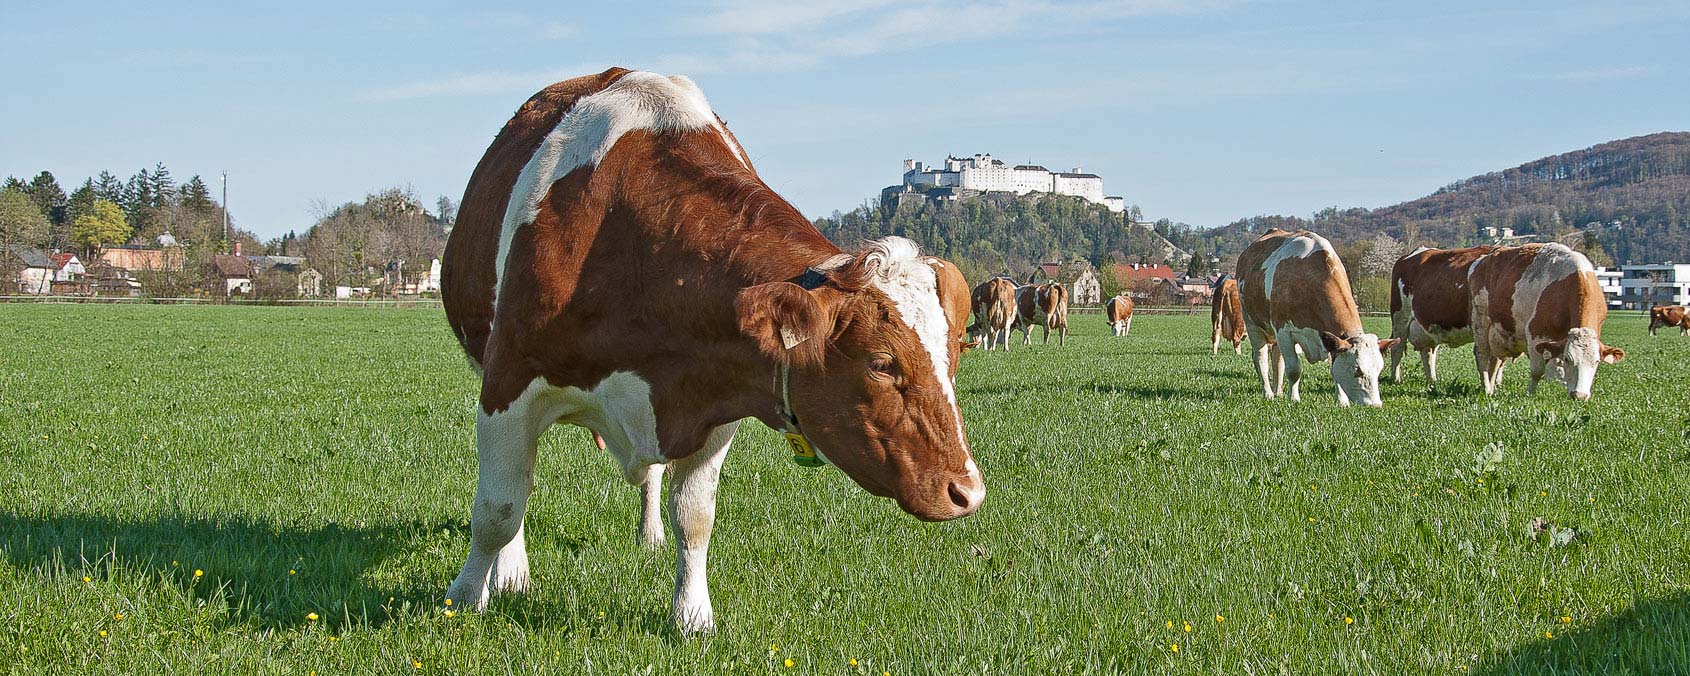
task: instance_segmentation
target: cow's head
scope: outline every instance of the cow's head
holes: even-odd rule
[[[963,336],[969,310],[969,287],[955,266],[936,258],[921,257],[913,241],[891,236],[853,254],[829,262],[819,283],[803,285],[776,281],[741,290],[736,305],[740,331],[757,342],[760,352],[790,369],[791,404],[805,435],[823,456],[872,494],[894,498],[904,510],[924,520],[946,520],[968,515],[980,507],[986,489],[967,442],[954,390],[954,378],[964,345]]]
[[[1328,332],[1321,332],[1322,343],[1331,358],[1331,373],[1336,386],[1338,406],[1347,407],[1353,401],[1372,407],[1381,407],[1379,375],[1384,365],[1382,351],[1390,349],[1397,344],[1398,339],[1379,340],[1375,334],[1365,333],[1347,339]]]
[[[1540,358],[1556,369],[1571,398],[1582,401],[1589,400],[1597,366],[1604,363],[1611,364],[1624,360],[1625,350],[1601,343],[1596,330],[1588,327],[1579,327],[1570,329],[1566,338],[1559,340],[1538,340],[1533,347]]]

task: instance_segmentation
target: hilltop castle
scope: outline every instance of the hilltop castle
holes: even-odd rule
[[[947,157],[942,168],[927,165],[914,159],[905,159],[902,185],[887,188],[882,194],[883,199],[893,198],[902,193],[922,193],[937,199],[953,199],[968,194],[961,191],[1004,192],[1020,195],[1037,192],[1080,197],[1119,213],[1126,209],[1123,196],[1105,196],[1102,177],[1095,174],[1085,173],[1077,166],[1069,172],[1054,172],[1038,165],[1017,165],[1012,167],[988,154],[976,154],[971,157]]]

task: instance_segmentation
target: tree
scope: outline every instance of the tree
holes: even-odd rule
[[[14,252],[22,248],[40,247],[50,239],[51,222],[38,210],[36,203],[23,190],[11,184],[0,190],[0,268],[9,272],[14,262]]]
[[[65,222],[66,195],[52,174],[47,171],[41,171],[30,181],[27,191],[28,195],[43,215],[55,224]]]
[[[96,198],[116,203],[121,204],[124,198],[123,193],[124,185],[116,176],[107,171],[102,171],[97,178],[92,180]]]
[[[185,208],[196,210],[211,210],[215,205],[210,196],[209,190],[199,175],[194,175],[180,187],[178,203]]]
[[[1382,232],[1373,238],[1371,245],[1363,251],[1359,261],[1360,277],[1388,278],[1397,261],[1405,252],[1405,247],[1389,235]]]
[[[72,225],[72,236],[74,241],[90,250],[96,249],[109,244],[117,244],[127,241],[132,229],[125,220],[122,209],[115,203],[105,200],[95,200],[89,213],[81,215]]]
[[[454,226],[457,213],[457,205],[451,198],[445,195],[439,195],[436,200],[437,212],[437,216],[442,225],[449,231]]]

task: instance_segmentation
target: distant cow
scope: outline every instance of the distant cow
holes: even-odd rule
[[[1020,286],[1016,291],[1017,322],[1023,333],[1023,345],[1030,345],[1030,328],[1035,325],[1043,327],[1043,344],[1047,344],[1052,329],[1057,329],[1059,337],[1059,345],[1064,345],[1067,332],[1068,290],[1058,282],[1052,281],[1044,284]]]
[[[1009,337],[1015,323],[1017,313],[1015,295],[1016,285],[1011,279],[996,277],[984,282],[974,288],[971,297],[972,311],[974,315],[977,333],[985,339],[984,346],[989,351],[1000,344],[1006,352],[1009,348]]]
[[[1241,345],[1245,335],[1245,330],[1240,297],[1236,280],[1226,276],[1215,285],[1212,303],[1211,315],[1212,327],[1212,355],[1218,354],[1218,347],[1223,339],[1231,342],[1234,348],[1235,354],[1241,354]]]
[[[1421,354],[1426,377],[1430,382],[1437,379],[1436,359],[1441,346],[1459,347],[1473,341],[1468,273],[1473,261],[1499,250],[1495,245],[1444,250],[1422,247],[1398,260],[1392,270],[1390,306],[1393,338],[1400,340],[1390,351],[1392,377],[1395,382],[1402,382],[1401,359],[1410,345]]]
[[[1588,258],[1559,243],[1505,248],[1477,260],[1469,273],[1476,363],[1487,394],[1495,394],[1505,361],[1526,353],[1532,367],[1528,393],[1532,393],[1550,365],[1556,366],[1557,376],[1573,399],[1588,400],[1598,364],[1622,361],[1625,351],[1600,343],[1600,331],[1607,312],[1607,301]]]
[[[1685,306],[1657,306],[1651,308],[1650,317],[1649,334],[1655,335],[1658,327],[1679,327],[1681,336],[1690,333],[1690,313]]]
[[[873,495],[894,498],[902,509],[924,520],[950,520],[976,511],[986,488],[969,449],[954,389],[970,290],[954,265],[920,254],[912,241],[892,236],[843,252],[757,175],[740,146],[690,79],[617,69],[548,86],[528,100],[495,137],[470,179],[441,266],[446,321],[481,379],[476,425],[479,477],[470,515],[470,545],[465,564],[447,593],[462,608],[481,609],[490,592],[523,591],[532,585],[523,522],[535,480],[537,439],[556,422],[587,427],[602,441],[628,482],[643,488],[642,536],[648,546],[663,545],[659,485],[669,471],[668,517],[678,560],[672,619],[683,633],[711,630],[715,620],[705,573],[721,465],[742,418],[785,430],[796,455],[826,459]]]
[[[1382,406],[1377,378],[1384,364],[1380,349],[1389,349],[1396,341],[1380,341],[1377,336],[1364,331],[1343,264],[1327,240],[1313,232],[1271,229],[1246,248],[1238,258],[1239,285],[1245,326],[1253,347],[1255,364],[1267,399],[1285,392],[1282,378],[1290,381],[1289,399],[1300,401],[1301,364],[1297,357],[1299,351],[1311,363],[1330,359],[1338,406],[1348,406],[1353,400],[1374,407]]]
[[[1123,337],[1129,335],[1134,309],[1134,303],[1132,299],[1127,293],[1123,292],[1109,299],[1105,305],[1105,317],[1112,330],[1114,336]]]

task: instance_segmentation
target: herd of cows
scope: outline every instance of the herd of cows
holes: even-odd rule
[[[475,429],[479,467],[468,557],[447,595],[461,607],[483,609],[490,593],[523,591],[532,585],[523,531],[540,434],[558,422],[585,427],[642,496],[638,538],[652,549],[665,545],[663,482],[668,481],[667,519],[678,557],[673,620],[682,632],[710,631],[716,622],[705,576],[721,465],[742,419],[754,418],[783,433],[797,456],[834,465],[867,491],[926,521],[967,517],[981,506],[987,487],[968,440],[953,384],[964,349],[974,343],[1005,348],[1017,326],[1026,345],[1035,324],[1065,343],[1069,296],[1060,283],[1020,286],[999,277],[972,289],[956,266],[897,236],[876,240],[855,251],[842,251],[759,177],[741,146],[690,79],[615,68],[551,85],[529,99],[496,136],[469,181],[443,260],[442,295],[450,328],[482,381]],[[1551,364],[1574,397],[1587,398],[1596,363],[1624,356],[1598,339],[1605,308],[1585,258],[1559,245],[1415,253],[1398,266],[1398,335],[1384,341],[1364,331],[1342,264],[1326,240],[1309,232],[1266,233],[1239,257],[1237,280],[1223,280],[1216,293],[1214,351],[1227,339],[1238,352],[1247,333],[1265,395],[1297,398],[1302,360],[1330,362],[1340,401],[1378,406],[1382,352],[1414,345],[1433,366],[1437,347],[1478,338],[1479,367],[1493,391],[1504,360],[1529,352],[1534,384]],[[1132,300],[1117,296],[1105,311],[1116,336],[1130,331]]]

